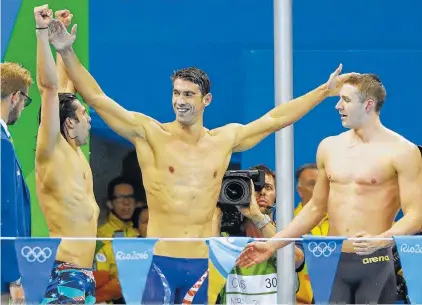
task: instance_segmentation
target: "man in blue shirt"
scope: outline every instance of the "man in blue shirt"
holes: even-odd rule
[[[0,70],[1,83],[1,116],[0,120],[1,128],[1,211],[1,225],[0,227],[1,237],[27,237],[31,236],[30,227],[30,194],[24,179],[22,169],[19,162],[13,145],[13,141],[8,130],[8,125],[12,125],[18,120],[23,109],[30,104],[31,99],[28,95],[29,88],[32,83],[30,72],[18,64],[14,63],[0,63],[1,71]],[[24,302],[24,296],[13,240],[2,240],[1,245],[1,283],[2,304],[8,302],[9,292],[13,302]]]

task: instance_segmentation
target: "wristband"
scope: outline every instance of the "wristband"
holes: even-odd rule
[[[42,27],[44,28],[38,27],[36,27],[36,30],[41,30],[48,29],[48,27]]]
[[[254,221],[253,222],[258,229],[260,230],[266,226],[267,224],[271,222],[271,220],[269,216],[265,214],[263,220],[258,222]]]

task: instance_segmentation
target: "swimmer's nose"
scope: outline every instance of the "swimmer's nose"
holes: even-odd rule
[[[335,108],[337,110],[341,110],[342,108],[342,102],[343,101],[339,100],[336,105]]]

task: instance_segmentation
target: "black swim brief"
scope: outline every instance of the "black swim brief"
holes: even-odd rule
[[[331,293],[330,304],[393,304],[397,301],[396,277],[394,265],[394,260],[391,248],[384,248],[377,251],[370,255],[358,255],[354,253],[342,253],[339,262]]]

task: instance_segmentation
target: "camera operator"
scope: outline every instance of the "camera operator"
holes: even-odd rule
[[[267,261],[250,268],[243,268],[235,267],[232,271],[227,280],[226,285],[222,290],[219,297],[219,304],[277,304],[277,279],[276,258],[272,257]],[[245,216],[241,223],[245,235],[249,237],[260,238],[272,238],[276,233],[276,228],[272,218],[273,209],[276,197],[275,178],[275,174],[267,167],[263,165],[259,165],[251,168],[251,170],[261,170],[265,172],[265,183],[261,191],[255,192],[254,185],[251,180],[251,187],[252,191],[249,207],[238,207],[239,211]],[[295,254],[296,272],[300,271],[303,267],[304,263],[304,253],[301,243],[296,243],[295,248]],[[221,221],[222,213],[218,209],[214,215],[215,227],[217,231]],[[225,232],[215,232],[220,234],[215,235],[227,236],[232,235]]]

